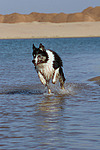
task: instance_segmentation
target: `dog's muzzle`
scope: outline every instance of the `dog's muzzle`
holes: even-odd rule
[[[40,64],[44,62],[43,61],[38,59],[34,60],[36,59],[33,59],[32,62],[35,66]]]
[[[35,67],[36,66],[40,63],[37,59],[37,61],[34,59],[33,58],[32,63],[33,63]]]

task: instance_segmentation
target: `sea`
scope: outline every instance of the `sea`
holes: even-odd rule
[[[0,150],[100,150],[100,82],[96,81],[90,81],[88,80],[94,77],[100,76],[100,37],[93,37],[89,38],[55,38],[33,39],[8,39],[0,40]],[[60,89],[59,83],[53,85],[51,82],[50,85],[52,91],[51,95],[47,93],[47,88],[41,84],[36,71],[32,63],[32,48],[33,42],[37,48],[41,42],[44,45],[46,49],[50,49],[56,51],[62,59],[63,63],[63,69],[66,79],[65,86],[65,90]]]

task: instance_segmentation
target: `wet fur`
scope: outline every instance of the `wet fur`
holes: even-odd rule
[[[47,51],[44,46],[40,43],[39,48],[36,48],[33,43],[33,54],[32,52],[33,58],[32,63],[33,63],[40,79],[41,83],[46,86],[47,86],[48,90],[48,93],[51,93],[51,91],[49,87],[49,82],[51,79],[53,84],[54,84],[58,81],[56,80],[59,80],[61,88],[62,89],[64,89],[64,85],[65,79],[64,74],[62,69],[63,65],[62,61],[58,54],[57,53],[53,51],[48,49]]]

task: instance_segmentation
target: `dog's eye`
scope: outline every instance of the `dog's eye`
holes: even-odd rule
[[[33,56],[36,57],[35,53]]]

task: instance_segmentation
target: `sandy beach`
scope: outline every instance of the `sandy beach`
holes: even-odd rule
[[[40,22],[34,22],[30,23],[16,23],[12,24],[6,23],[0,23],[0,39],[11,39],[28,38],[54,38],[77,37],[100,37],[100,22],[83,22],[65,23],[58,23]]]

